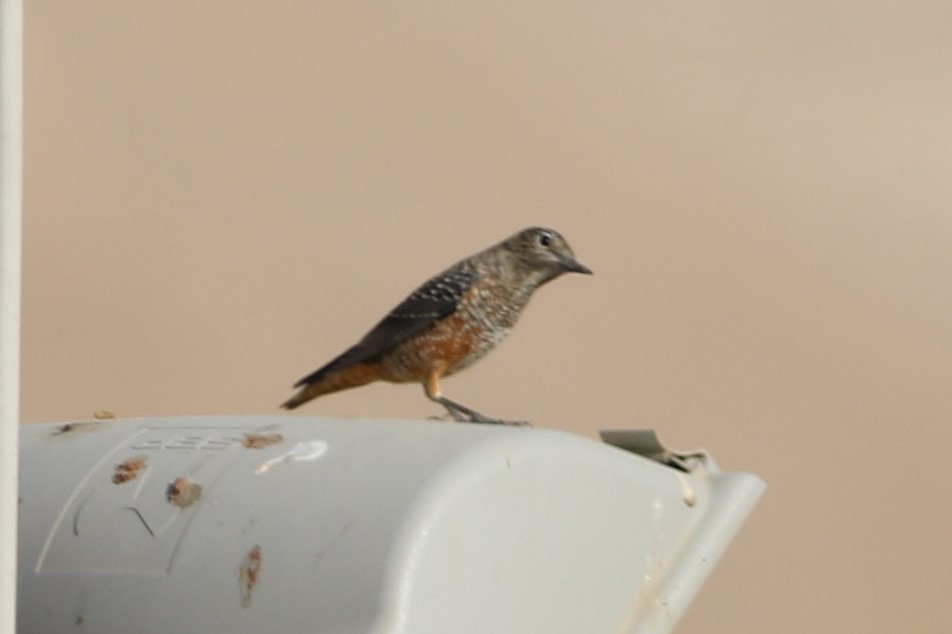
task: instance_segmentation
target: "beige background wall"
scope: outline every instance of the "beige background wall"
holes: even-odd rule
[[[950,624],[952,341],[952,4],[851,1],[699,2],[246,2],[202,1],[69,3],[34,0],[27,5],[26,201],[23,414],[26,421],[74,420],[106,408],[121,416],[277,412],[293,381],[344,349],[426,276],[528,224],[560,228],[595,277],[569,277],[541,290],[514,334],[495,354],[444,386],[449,395],[484,411],[590,435],[604,427],[653,426],[676,447],[707,447],[725,468],[757,472],[771,488],[682,624],[681,632],[948,632]],[[424,417],[438,412],[417,387],[381,385],[321,399],[301,411],[308,415]]]

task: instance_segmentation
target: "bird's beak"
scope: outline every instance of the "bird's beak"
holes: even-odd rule
[[[561,262],[566,271],[579,273],[583,274],[592,275],[593,271],[573,258],[566,258]]]

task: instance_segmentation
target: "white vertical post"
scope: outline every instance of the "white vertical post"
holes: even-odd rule
[[[22,202],[23,117],[23,0],[0,0],[0,634],[15,634],[18,486],[20,330]]]

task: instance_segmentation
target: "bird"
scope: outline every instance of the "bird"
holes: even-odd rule
[[[358,342],[330,361],[293,384],[299,390],[281,406],[290,410],[320,396],[380,381],[399,383],[420,382],[428,398],[444,407],[455,422],[528,424],[486,416],[443,395],[440,386],[441,380],[470,366],[496,347],[511,331],[535,291],[543,285],[567,273],[592,274],[592,270],[580,263],[561,234],[552,228],[530,227],[513,234],[503,241],[458,262],[426,281],[394,308]]]

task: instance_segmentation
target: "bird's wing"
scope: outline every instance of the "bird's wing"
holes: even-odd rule
[[[451,269],[427,281],[395,308],[356,344],[324,366],[299,380],[294,387],[299,387],[319,381],[331,372],[360,363],[374,360],[381,355],[425,330],[438,320],[446,317],[454,312],[465,294],[473,285],[477,274],[461,269]]]

